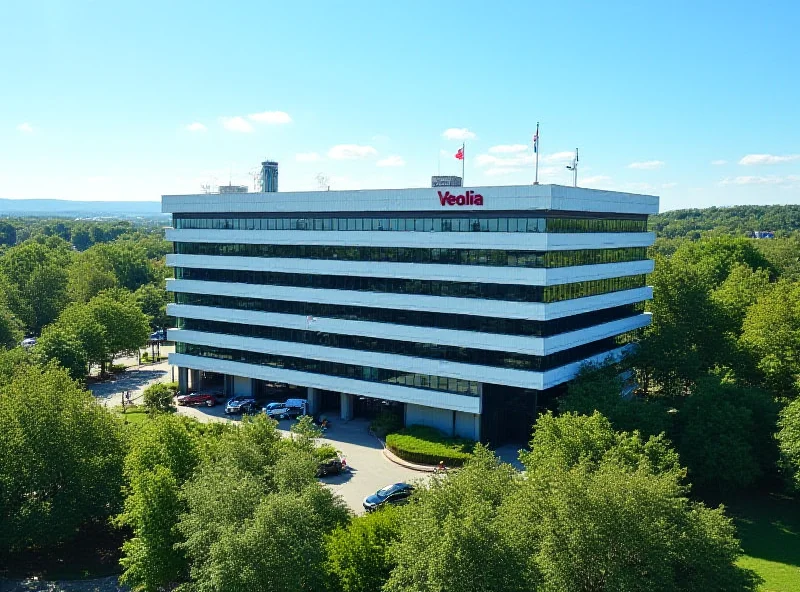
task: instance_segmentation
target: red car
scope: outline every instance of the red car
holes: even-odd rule
[[[177,398],[177,403],[182,406],[197,405],[205,405],[209,407],[212,407],[216,405],[216,399],[212,394],[204,393],[190,393],[185,395],[179,395]]]

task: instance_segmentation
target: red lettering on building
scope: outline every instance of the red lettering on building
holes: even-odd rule
[[[483,206],[483,196],[480,194],[476,194],[474,191],[468,190],[466,194],[454,195],[448,191],[444,192],[438,191],[441,206],[449,205],[468,206]]]

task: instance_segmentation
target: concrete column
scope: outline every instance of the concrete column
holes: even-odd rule
[[[224,376],[224,384],[223,391],[225,395],[229,397],[233,395],[233,376],[226,374]]]
[[[341,420],[348,421],[354,418],[353,417],[354,395],[345,393],[340,393]]]
[[[320,409],[321,401],[321,394],[315,389],[311,387],[307,387],[307,393],[308,411],[310,415],[315,416],[319,413]]]
[[[178,386],[180,394],[187,394],[188,390],[188,369],[184,367],[178,367]]]
[[[199,370],[192,369],[189,371],[190,377],[190,388],[194,391],[198,391],[201,387],[201,375]]]
[[[258,379],[251,378],[250,381],[250,392],[251,396],[256,396],[258,391],[257,380]]]

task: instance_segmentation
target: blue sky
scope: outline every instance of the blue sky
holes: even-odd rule
[[[31,1],[0,4],[0,197],[153,200],[166,193],[197,193],[203,183],[252,183],[250,173],[265,156],[280,161],[280,190],[316,189],[321,172],[335,189],[428,186],[431,173],[460,174],[460,164],[452,157],[465,136],[467,185],[525,184],[533,181],[531,134],[541,121],[540,182],[571,184],[570,152],[580,147],[579,185],[659,194],[663,209],[749,203],[800,203],[799,2],[539,2],[189,2]]]

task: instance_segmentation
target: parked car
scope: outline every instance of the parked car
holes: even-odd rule
[[[345,466],[339,458],[331,458],[324,461],[319,464],[316,473],[316,477],[322,477],[330,475],[337,475],[341,473]]]
[[[29,337],[22,340],[20,345],[25,348],[35,346],[38,340],[34,337]]]
[[[301,415],[307,415],[308,405],[307,400],[303,399],[288,399],[285,403],[287,411],[287,416],[290,417],[295,418]]]
[[[151,333],[150,337],[150,341],[160,342],[164,342],[167,338],[167,331],[162,329]]]
[[[285,403],[275,402],[270,402],[263,408],[263,412],[271,418],[276,419],[285,419],[288,415],[288,410]]]
[[[178,395],[177,400],[178,405],[182,406],[199,405],[205,405],[209,407],[215,406],[217,402],[216,398],[213,394],[207,393],[190,393],[185,395]]]
[[[245,414],[251,414],[255,413],[260,409],[255,399],[251,396],[236,396],[228,400],[225,409],[225,413],[230,414],[240,413]]]
[[[368,512],[374,511],[385,504],[399,504],[406,503],[409,497],[414,491],[414,487],[406,483],[396,483],[381,489],[374,494],[366,497],[363,501],[363,507]]]

